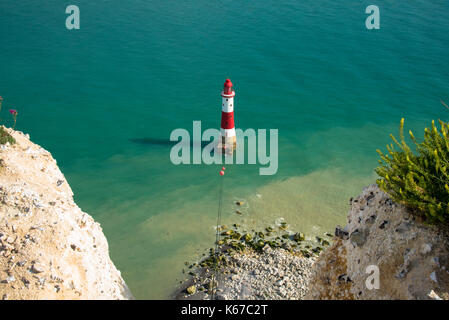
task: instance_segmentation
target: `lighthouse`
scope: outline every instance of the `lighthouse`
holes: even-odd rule
[[[233,89],[233,85],[230,79],[226,79],[223,89],[221,93],[222,99],[222,114],[221,118],[220,141],[219,149],[226,154],[232,154],[236,147],[236,137],[234,119],[234,99],[235,93]]]

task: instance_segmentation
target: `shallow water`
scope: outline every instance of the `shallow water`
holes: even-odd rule
[[[72,187],[78,205],[100,222],[109,241],[111,256],[137,298],[167,298],[177,284],[186,260],[192,261],[213,245],[218,201],[219,165],[174,166],[169,159],[170,146],[163,143],[175,128],[192,129],[192,120],[201,120],[203,128],[217,128],[220,123],[221,99],[219,95],[223,81],[229,76],[236,88],[235,108],[236,126],[242,128],[279,128],[279,170],[275,176],[258,176],[259,165],[228,165],[224,179],[224,222],[245,224],[249,228],[271,224],[283,217],[291,229],[311,234],[331,231],[336,224],[344,222],[349,197],[360,193],[362,187],[375,181],[376,149],[390,143],[389,133],[396,133],[401,116],[417,136],[432,119],[447,119],[448,111],[441,106],[439,99],[449,100],[449,26],[447,1],[376,1],[381,10],[381,30],[367,31],[364,24],[366,3],[349,1],[244,1],[218,2],[202,0],[184,1],[76,1],[81,11],[81,30],[65,30],[65,6],[58,1],[46,1],[44,5],[26,0],[20,2],[4,1],[0,2],[0,93],[5,99],[1,119],[8,118],[4,110],[13,107],[19,111],[17,128],[30,134],[33,140],[52,152]],[[235,199],[246,200],[243,216],[235,215]],[[147,137],[154,143],[139,143]]]

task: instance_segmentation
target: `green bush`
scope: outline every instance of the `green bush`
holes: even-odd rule
[[[381,177],[376,181],[381,189],[390,195],[392,199],[412,209],[413,212],[434,223],[439,222],[447,223],[449,219],[449,176],[448,172],[449,166],[449,124],[440,121],[440,127],[439,131],[432,120],[431,129],[425,128],[424,142],[418,143],[410,130],[409,134],[414,146],[413,151],[406,142],[403,133],[404,119],[400,121],[400,142],[391,134],[392,139],[399,150],[395,150],[394,144],[387,146],[388,154],[384,154],[377,150],[381,158],[380,165],[375,171]]]
[[[0,127],[0,145],[4,144],[8,142],[11,144],[14,144],[16,142],[14,138],[7,132],[5,131],[3,127]]]

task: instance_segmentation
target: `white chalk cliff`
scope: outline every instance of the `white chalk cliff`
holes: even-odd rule
[[[0,299],[133,299],[130,291],[109,256],[108,244],[100,226],[93,218],[79,208],[74,201],[71,189],[50,153],[29,140],[29,136],[17,131],[4,128],[16,141],[14,145],[5,144],[0,146]]]

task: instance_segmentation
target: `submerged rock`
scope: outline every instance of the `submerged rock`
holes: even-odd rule
[[[192,286],[188,287],[186,290],[187,293],[191,295],[196,293],[196,288],[193,284]]]
[[[300,233],[295,233],[293,237],[293,240],[297,242],[300,242],[305,240],[305,236],[304,234],[299,232]]]

